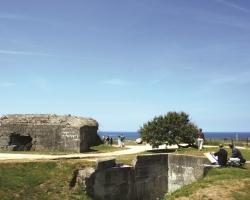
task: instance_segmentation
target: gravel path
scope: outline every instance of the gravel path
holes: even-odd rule
[[[140,145],[135,146],[129,145],[130,146],[126,146],[126,149],[112,152],[100,153],[80,153],[76,154],[58,155],[52,155],[32,154],[28,154],[4,153],[0,153],[0,161],[25,161],[44,160],[49,160],[68,159],[85,158],[92,159],[90,158],[94,159],[101,158],[106,157],[104,158],[121,155],[126,155],[140,153],[150,149],[150,146],[144,145]]]
[[[24,154],[20,153],[0,153],[0,162],[9,161],[19,161],[23,162],[30,161],[49,160],[70,159],[76,159],[85,158],[89,160],[96,160],[96,159],[112,157],[122,155],[126,155],[139,153],[143,152],[147,150],[151,150],[153,148],[149,145],[128,145],[127,144],[126,149],[117,151],[102,153],[79,153],[75,154],[57,155],[28,154],[26,153]],[[172,148],[174,149],[178,147],[174,144],[173,146],[169,146],[166,148]],[[158,148],[164,149],[167,146],[163,145]],[[206,148],[213,147],[217,147],[215,146],[205,146]]]

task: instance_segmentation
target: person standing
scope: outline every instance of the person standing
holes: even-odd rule
[[[108,135],[106,139],[106,144],[108,145],[110,141],[110,137]]]
[[[205,139],[204,134],[201,128],[200,128],[197,135],[197,142],[198,150],[202,150],[204,141]]]
[[[227,164],[227,158],[228,154],[226,150],[224,149],[222,144],[219,145],[219,150],[215,153],[213,154],[218,157],[217,161],[220,166],[226,166]]]
[[[104,135],[102,137],[103,144],[105,144],[106,139]]]
[[[120,139],[121,137],[121,147],[125,147],[125,136],[121,135]]]
[[[121,136],[119,134],[118,138],[117,142],[118,140],[118,147],[122,147],[121,144]]]

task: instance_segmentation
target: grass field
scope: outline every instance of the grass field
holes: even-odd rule
[[[203,150],[201,151],[196,150],[198,149],[192,148],[183,148],[179,149],[174,153],[180,154],[184,154],[200,156],[204,156],[204,153],[209,152],[214,152],[218,151],[219,148],[217,147],[206,147],[208,148],[203,148]],[[250,149],[248,148],[244,149],[240,149],[241,153],[242,151],[243,156],[245,159],[250,161]],[[227,147],[224,148],[227,150],[229,158],[231,155],[231,149]]]
[[[0,200],[12,200],[16,199],[21,200],[45,200],[50,199],[55,200],[59,199],[68,200],[89,200],[90,198],[86,196],[82,189],[77,186],[73,188],[70,187],[70,183],[72,179],[74,171],[77,169],[86,167],[87,166],[94,166],[96,162],[89,162],[82,160],[76,160],[71,160],[52,161],[34,162],[20,162],[16,163],[12,162],[2,162],[0,165]],[[101,153],[106,152],[110,152],[119,150],[123,150],[126,148],[118,148],[113,146],[105,145],[100,145],[92,147],[90,152]],[[119,163],[130,164],[136,155],[131,155],[127,156],[118,156],[117,161]],[[56,152],[35,152],[42,154],[44,153],[53,154]],[[24,153],[22,152],[11,152],[14,153]],[[28,153],[33,153],[31,152],[25,152]]]
[[[186,200],[190,199],[195,200],[210,200],[225,199],[230,200],[228,199],[237,200],[249,200],[250,194],[250,165],[248,164],[241,168],[234,168],[230,167],[224,168],[215,168],[209,171],[206,177],[200,180],[189,185],[185,186],[179,190],[176,191],[170,195],[166,195],[164,199],[171,200]]]
[[[93,163],[80,160],[72,160],[68,161],[59,161],[39,162],[17,163],[1,163],[0,168],[0,200],[12,200],[16,199],[21,200],[44,200],[51,199],[55,200],[60,199],[69,200],[88,199],[84,193],[79,187],[71,188],[69,184],[73,176],[73,172],[77,169],[81,168],[85,166],[93,165]]]
[[[250,140],[247,139],[243,140],[244,139],[240,140],[227,140],[219,139],[221,140],[217,139],[210,139],[205,141],[205,145],[214,145],[218,146],[220,144],[225,144],[227,145],[232,143],[232,142],[237,146],[239,146],[250,147]]]
[[[55,200],[59,199],[70,200],[86,200],[90,199],[86,195],[81,188],[77,187],[71,188],[70,184],[75,170],[87,166],[92,166],[96,163],[79,159],[77,160],[70,160],[35,162],[16,163],[12,162],[5,162],[0,164],[0,200],[11,200],[15,199],[22,200],[40,200],[50,199]],[[228,168],[212,169],[205,178],[198,181],[183,188],[168,196],[167,199],[191,199],[195,200],[202,199],[218,199],[211,194],[223,197],[219,199],[227,199],[245,200],[249,199],[250,193],[250,165],[246,165],[246,169],[236,168]],[[217,146],[212,148],[204,148],[201,152],[193,148],[187,148],[179,149],[173,153],[182,154],[203,156],[203,152],[208,152],[217,151]],[[109,152],[121,149],[106,145],[100,145],[92,148],[92,150],[98,152]],[[116,157],[118,163],[130,164],[137,154],[132,155],[124,155]],[[243,156],[248,160],[250,160],[250,149],[242,149]],[[226,150],[230,153],[230,148]],[[223,194],[219,193],[223,190]]]

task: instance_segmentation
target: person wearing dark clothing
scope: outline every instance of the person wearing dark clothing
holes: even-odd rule
[[[108,135],[106,139],[106,144],[109,144],[110,140],[110,137]]]
[[[219,145],[219,150],[215,153],[213,154],[218,157],[218,164],[221,166],[226,166],[227,162],[227,158],[228,154],[226,150],[224,149],[222,144]]]
[[[232,150],[232,156],[230,157],[235,158],[239,158],[241,163],[245,163],[247,161],[243,158],[242,154],[239,149],[236,148],[233,144],[229,144],[229,146]]]
[[[199,129],[198,133],[197,134],[197,145],[199,150],[202,150],[204,141],[205,139],[204,132],[203,134],[202,129]]]

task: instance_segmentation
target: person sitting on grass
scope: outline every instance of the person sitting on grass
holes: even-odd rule
[[[242,154],[239,149],[236,148],[233,144],[229,144],[230,149],[232,149],[232,155],[230,159],[231,160],[233,160],[238,159],[240,163],[244,164],[246,161],[243,157]]]
[[[219,145],[219,150],[213,154],[215,155],[213,156],[217,156],[218,160],[217,158],[217,161],[220,166],[226,166],[227,164],[227,160],[228,152],[224,149],[222,144]]]

